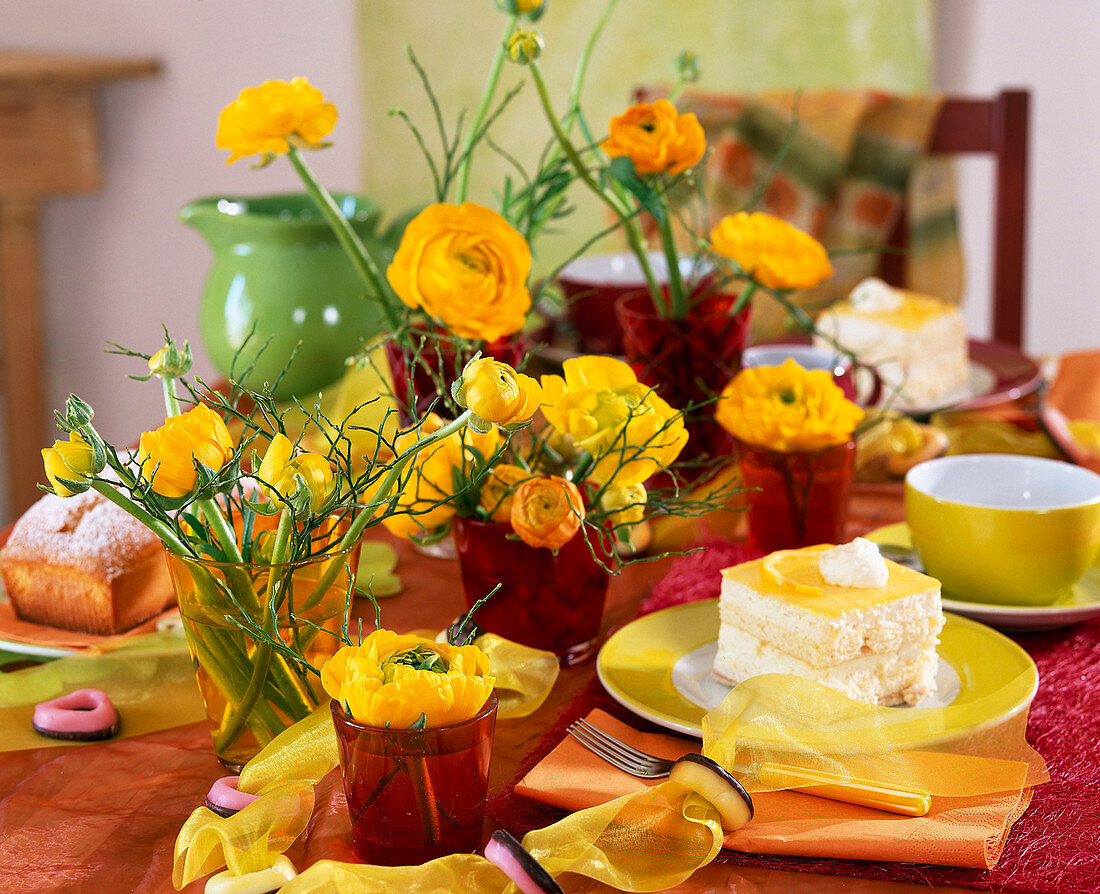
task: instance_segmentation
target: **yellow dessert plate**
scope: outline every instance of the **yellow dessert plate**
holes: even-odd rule
[[[730,690],[710,674],[720,625],[716,598],[667,608],[641,617],[619,629],[605,643],[598,656],[597,671],[602,684],[614,699],[637,715],[672,730],[701,738],[701,718],[722,700]],[[936,693],[914,708],[900,707],[891,710],[897,716],[894,738],[912,745],[926,745],[950,740],[1010,717],[1030,704],[1039,683],[1035,665],[1024,650],[1000,633],[966,618],[948,614],[938,650],[940,659]],[[807,729],[806,740],[813,739],[813,731]]]
[[[1079,581],[1070,588],[1064,597],[1051,605],[1031,606],[973,602],[945,597],[942,601],[945,610],[976,620],[1002,630],[1017,631],[1034,631],[1060,628],[1095,618],[1100,616],[1100,564],[1094,564]],[[866,538],[883,545],[890,544],[910,549],[912,545],[908,524],[898,523],[874,530]]]

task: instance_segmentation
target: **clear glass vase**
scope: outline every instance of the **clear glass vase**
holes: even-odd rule
[[[317,668],[341,645],[335,635],[347,615],[356,547],[290,564],[225,563],[167,554],[168,567],[178,597],[183,625],[219,762],[236,771],[277,735],[328,699],[316,676],[283,655],[267,639],[279,638]]]

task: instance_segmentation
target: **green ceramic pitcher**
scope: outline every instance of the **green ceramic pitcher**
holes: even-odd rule
[[[191,202],[180,210],[179,219],[200,231],[214,251],[214,261],[205,285],[200,309],[200,331],[205,348],[218,369],[251,389],[268,384],[279,400],[314,393],[343,376],[346,359],[360,351],[364,342],[382,331],[384,315],[376,302],[366,296],[363,284],[311,197],[303,193],[271,195],[207,197]],[[368,198],[350,194],[335,194],[336,203],[384,270],[403,228],[396,223],[385,232],[378,232],[379,206]]]

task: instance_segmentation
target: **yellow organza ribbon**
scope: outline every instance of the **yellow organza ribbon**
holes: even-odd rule
[[[145,633],[101,654],[80,654],[50,662],[31,669],[0,675],[0,752],[83,743],[48,739],[34,732],[31,723],[35,705],[79,688],[96,688],[108,692],[121,717],[120,738],[132,737],[202,720],[206,717],[195,681],[194,670],[182,632]]]
[[[1023,674],[988,697],[945,708],[925,709],[880,708],[857,703],[813,682],[779,674],[755,677],[735,688],[704,720],[704,753],[725,766],[773,761],[925,789],[934,796],[969,797],[1020,791],[1050,779],[1041,757],[1026,744],[1024,733],[1034,674]],[[657,891],[679,884],[718,855],[724,836],[717,810],[698,794],[670,780],[652,787],[570,815],[557,823],[528,833],[522,843],[550,874],[577,873],[626,891]],[[236,875],[264,867],[290,844],[292,828],[303,828],[309,812],[292,824],[284,812],[288,778],[317,779],[324,766],[335,766],[335,744],[324,759],[285,759],[284,747],[320,752],[327,716],[320,711],[273,742],[242,773],[240,789],[268,793],[227,821],[201,808],[184,827],[177,842],[175,882],[178,888],[226,861]],[[452,855],[415,867],[381,867],[320,860],[282,889],[283,894],[318,894],[353,889],[372,893],[400,889],[412,894],[461,890],[477,894],[512,894],[516,889],[497,868],[478,855]],[[795,787],[796,783],[745,777],[746,788],[758,791]]]

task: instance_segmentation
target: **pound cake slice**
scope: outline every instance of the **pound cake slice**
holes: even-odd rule
[[[935,691],[938,637],[944,622],[938,580],[882,558],[873,542],[859,539],[841,547],[822,545],[783,552],[723,570],[719,609],[721,622],[713,673],[721,681],[732,686],[752,676],[769,673],[792,674],[818,682],[858,701],[876,705],[915,704]]]
[[[160,540],[150,529],[91,489],[83,494],[62,498],[47,493],[16,522],[0,556],[0,569],[6,594],[20,619],[63,629],[103,635],[122,632],[159,613],[176,602]]]

